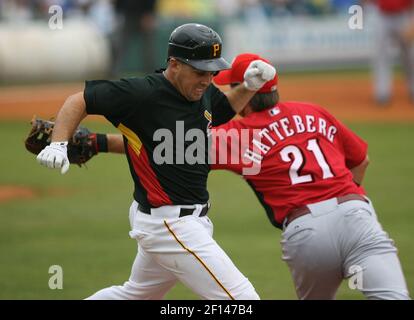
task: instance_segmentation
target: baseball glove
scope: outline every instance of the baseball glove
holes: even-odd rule
[[[96,134],[90,132],[87,128],[79,126],[72,137],[68,142],[67,151],[68,149],[68,158],[70,163],[79,165],[80,167],[98,153]],[[50,144],[54,126],[54,122],[36,118],[36,116],[34,116],[31,122],[32,127],[28,136],[25,140],[25,146],[28,151],[36,155],[40,153],[44,148]]]

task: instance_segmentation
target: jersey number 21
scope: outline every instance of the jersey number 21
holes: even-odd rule
[[[312,174],[300,175],[300,171],[304,165],[305,161],[304,156],[301,150],[297,146],[293,145],[288,145],[279,152],[283,161],[288,163],[292,162],[289,172],[290,177],[292,185],[303,183],[311,182],[314,181]],[[318,164],[322,171],[322,175],[323,179],[331,178],[334,176],[324,156],[318,143],[317,139],[309,139],[306,149],[312,152]]]

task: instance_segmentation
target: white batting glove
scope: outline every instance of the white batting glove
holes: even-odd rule
[[[274,78],[276,74],[275,68],[269,64],[261,60],[255,60],[250,63],[244,74],[244,85],[248,90],[255,91],[261,89],[264,84]]]
[[[61,169],[61,174],[65,174],[69,169],[69,164],[70,166],[69,160],[67,156],[67,147],[68,141],[62,142],[53,142],[48,146],[45,147],[38,155],[36,159],[42,165],[52,169]]]

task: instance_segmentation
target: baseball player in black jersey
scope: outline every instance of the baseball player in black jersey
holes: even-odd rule
[[[84,91],[70,96],[65,102],[57,116],[51,144],[37,156],[38,163],[48,167],[60,169],[63,174],[70,168],[67,153],[67,141],[86,114],[99,114],[105,116],[123,135],[125,150],[135,187],[134,196],[129,215],[131,226],[130,236],[138,241],[138,251],[129,280],[121,286],[113,286],[97,292],[89,299],[160,299],[178,280],[204,299],[259,299],[258,295],[248,279],[244,277],[212,237],[213,225],[207,216],[209,196],[206,187],[207,178],[210,168],[208,162],[208,134],[210,126],[225,123],[241,110],[260,88],[275,75],[275,68],[260,60],[252,61],[244,75],[244,82],[224,95],[210,83],[218,71],[231,68],[229,64],[221,57],[222,43],[218,34],[210,28],[199,24],[185,24],[174,30],[171,35],[168,47],[168,65],[165,71],[148,75],[142,78],[123,79],[119,81],[87,81]],[[187,155],[197,154],[196,161]]]

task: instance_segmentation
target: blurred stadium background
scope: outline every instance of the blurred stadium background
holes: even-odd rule
[[[375,205],[381,222],[396,242],[410,291],[414,290],[414,259],[412,254],[414,225],[413,176],[414,105],[409,96],[400,67],[396,65],[392,103],[386,107],[377,105],[372,94],[371,66],[378,13],[374,5],[364,3],[363,29],[350,29],[348,23],[350,18],[349,7],[360,4],[357,0],[125,0],[121,1],[101,0],[0,0],[0,135],[6,144],[0,155],[0,299],[81,299],[106,286],[121,283],[127,279],[137,246],[128,236],[129,227],[127,214],[132,192],[126,160],[121,156],[101,155],[92,160],[86,169],[73,167],[65,177],[37,166],[34,156],[25,151],[23,141],[30,128],[29,122],[33,114],[46,118],[53,117],[68,95],[83,89],[83,80],[95,78],[113,78],[138,75],[165,66],[167,42],[170,32],[184,22],[197,22],[209,25],[221,34],[224,44],[224,56],[229,60],[242,51],[258,53],[274,62],[280,75],[279,88],[282,100],[301,100],[320,103],[369,142],[371,163],[366,179],[366,188]],[[215,225],[215,238],[252,282],[263,299],[296,299],[288,270],[280,258],[280,231],[271,226],[253,193],[240,178],[226,172],[213,172],[208,180],[213,207],[210,215]],[[51,290],[48,286],[50,265],[61,265],[64,272],[63,290]],[[102,132],[116,132],[102,118],[93,117],[85,123],[90,129]],[[166,297],[172,299],[193,299],[198,298],[179,284]],[[344,281],[337,299],[362,299],[362,295],[348,287]],[[63,29],[56,27],[56,5],[63,9]]]

